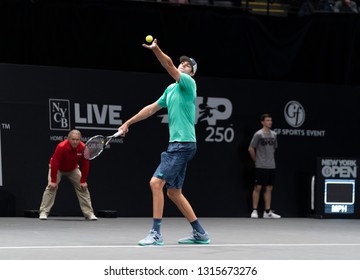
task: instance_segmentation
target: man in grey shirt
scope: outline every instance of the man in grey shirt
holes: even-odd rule
[[[264,208],[263,218],[280,218],[282,217],[271,210],[271,199],[274,181],[275,179],[275,173],[276,167],[274,153],[278,146],[276,131],[271,130],[272,124],[272,118],[270,114],[262,114],[261,119],[262,129],[258,130],[254,135],[250,143],[248,150],[252,159],[255,161],[255,184],[252,195],[252,202],[253,210],[251,214],[251,218],[258,218],[258,210],[257,210],[262,187],[265,187],[264,194]]]

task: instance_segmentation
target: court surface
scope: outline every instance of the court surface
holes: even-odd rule
[[[201,260],[338,260],[360,260],[360,221],[355,219],[323,219],[301,218],[264,219],[236,218],[200,218],[201,222],[211,236],[211,245],[178,245],[177,240],[188,235],[191,230],[190,226],[184,218],[164,218],[162,224],[162,233],[164,237],[165,245],[161,246],[142,247],[137,245],[138,241],[146,236],[152,224],[152,218],[101,218],[97,221],[87,221],[80,217],[50,217],[45,222],[35,218],[0,218],[0,260],[142,260],[146,259],[157,260],[186,260],[190,259]]]

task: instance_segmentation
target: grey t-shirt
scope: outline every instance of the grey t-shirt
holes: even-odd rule
[[[277,137],[277,133],[271,130],[269,133],[265,133],[261,128],[254,135],[249,145],[256,150],[256,154],[255,167],[258,168],[271,169],[275,169],[276,167],[274,153],[278,146]]]

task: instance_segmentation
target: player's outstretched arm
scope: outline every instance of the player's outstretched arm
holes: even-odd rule
[[[123,132],[122,136],[126,136],[125,135],[128,131],[130,126],[133,124],[146,119],[153,115],[154,114],[161,109],[163,108],[156,103],[158,102],[155,102],[151,104],[146,106],[139,111],[139,112],[124,123],[118,129],[118,130],[122,130]]]

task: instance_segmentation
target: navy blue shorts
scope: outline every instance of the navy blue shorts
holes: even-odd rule
[[[255,171],[255,185],[268,186],[272,186],[274,185],[275,177],[275,169],[270,169],[256,168]]]
[[[161,153],[161,161],[159,165],[153,175],[154,177],[165,180],[167,188],[174,188],[178,189],[182,188],[185,177],[187,167],[187,163],[193,158],[196,153],[196,142],[173,142],[168,145],[167,151]]]

